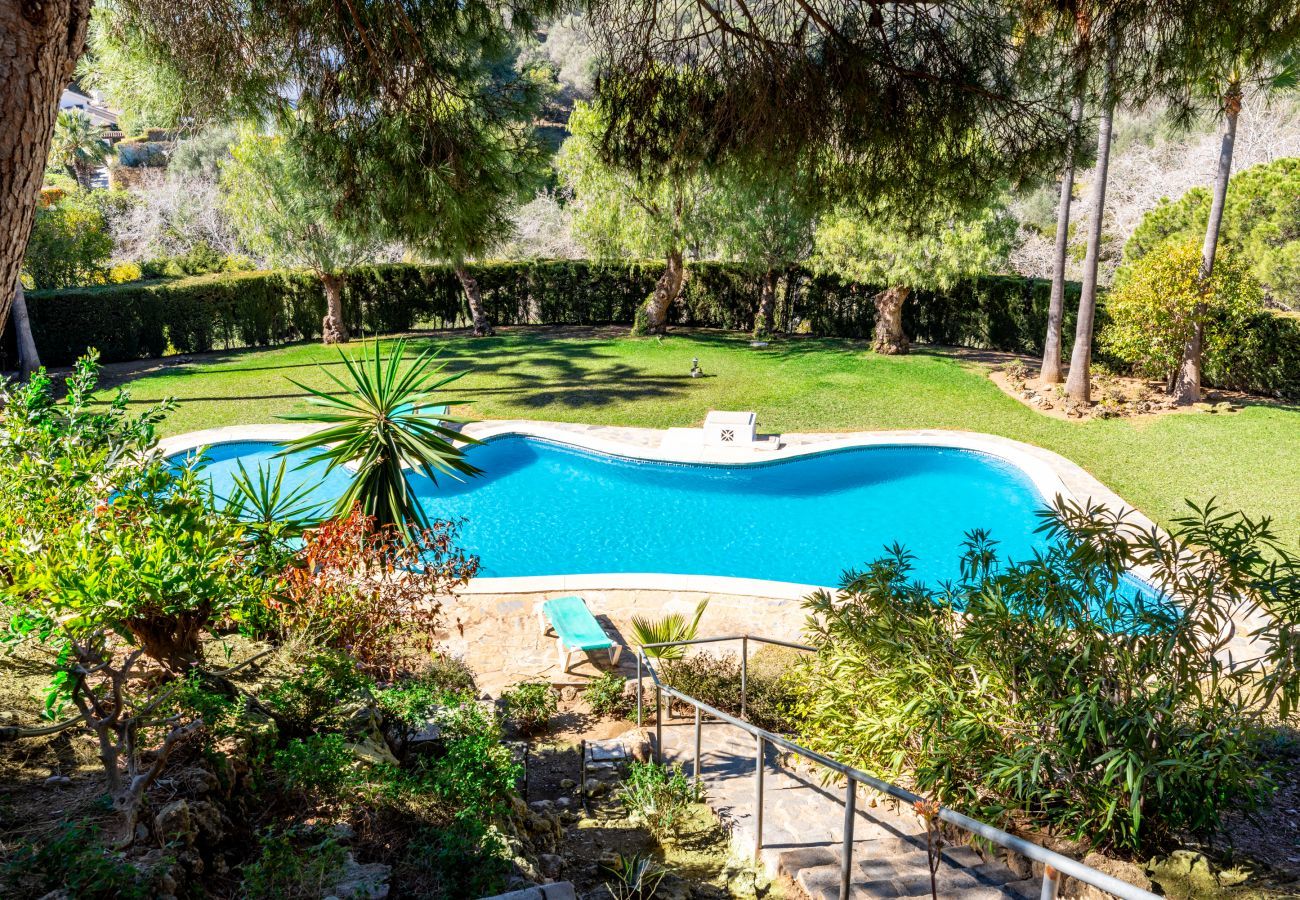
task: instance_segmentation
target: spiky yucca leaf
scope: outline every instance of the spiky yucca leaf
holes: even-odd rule
[[[428,519],[413,493],[407,474],[417,470],[436,482],[438,474],[469,478],[482,473],[464,458],[463,445],[479,443],[447,426],[470,420],[440,413],[436,416],[421,411],[425,407],[467,403],[459,399],[431,398],[465,373],[442,374],[446,363],[436,364],[436,353],[425,350],[403,371],[406,342],[401,339],[392,345],[385,361],[377,344],[364,346],[356,359],[340,353],[347,380],[322,370],[343,392],[336,395],[296,382],[292,382],[312,396],[309,401],[317,410],[282,417],[330,426],[288,443],[281,454],[311,451],[303,466],[324,461],[330,470],[351,463],[356,475],[333,509],[336,516],[346,515],[356,504],[374,518],[377,526],[393,526],[405,533],[428,527]]]

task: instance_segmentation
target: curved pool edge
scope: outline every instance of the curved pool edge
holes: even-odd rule
[[[705,465],[757,465],[854,448],[888,446],[933,446],[981,452],[1007,462],[1022,471],[1046,502],[1060,496],[1072,501],[1097,503],[1129,514],[1133,525],[1145,529],[1156,527],[1150,519],[1077,464],[1055,452],[993,434],[935,429],[834,433],[793,433],[780,435],[780,449],[763,451],[700,447],[689,451],[661,446],[669,430],[523,420],[488,420],[469,423],[463,433],[478,440],[516,435],[542,439],[601,454],[638,460]],[[824,586],[735,577],[650,573],[595,573],[589,574],[474,578],[461,592],[468,594],[514,594],[605,589],[624,590],[717,592],[734,595],[797,600]],[[325,427],[308,423],[279,423],[215,427],[160,439],[158,449],[167,456],[206,446],[236,442],[282,442],[295,439]]]

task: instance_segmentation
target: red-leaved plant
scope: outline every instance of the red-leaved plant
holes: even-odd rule
[[[457,545],[460,521],[436,521],[406,538],[392,527],[376,528],[374,517],[365,515],[358,505],[347,516],[327,522],[305,533],[300,566],[289,569],[286,578],[286,597],[274,610],[284,637],[303,637],[349,653],[363,669],[389,678],[431,652],[443,602],[477,573],[480,561]]]

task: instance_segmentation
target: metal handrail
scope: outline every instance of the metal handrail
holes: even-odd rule
[[[762,849],[763,777],[766,766],[765,751],[768,744],[793,752],[847,778],[840,893],[841,898],[849,897],[857,784],[862,784],[910,805],[923,801],[919,795],[805,747],[785,737],[717,709],[662,682],[644,650],[675,646],[698,645],[740,640],[742,644],[742,718],[745,714],[748,644],[752,641],[816,653],[815,647],[746,634],[641,645],[637,655],[637,725],[643,726],[643,671],[648,669],[656,690],[655,757],[662,763],[664,695],[694,707],[694,780],[699,783],[701,776],[701,717],[706,714],[753,735],[756,741],[755,800],[755,858]],[[1159,896],[1059,853],[942,806],[936,816],[942,821],[1045,865],[1041,900],[1055,900],[1062,873],[1123,900],[1159,900]]]

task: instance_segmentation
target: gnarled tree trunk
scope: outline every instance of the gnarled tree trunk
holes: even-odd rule
[[[54,129],[59,97],[71,79],[76,61],[83,52],[91,0],[0,0],[0,217],[0,286],[0,324],[7,320],[15,297],[7,287],[16,284],[20,273]]]
[[[633,334],[662,334],[666,332],[667,311],[680,294],[685,277],[684,257],[681,251],[676,249],[667,253],[665,270],[656,283],[655,289],[642,308],[633,327]]]
[[[1223,131],[1211,206],[1203,243],[1202,259],[1198,275],[1198,284],[1203,298],[1213,272],[1226,195],[1230,179],[1237,124],[1242,101],[1240,84],[1233,82],[1225,94]],[[1201,374],[1206,304],[1202,298],[1195,305],[1193,312],[1193,329],[1185,346],[1179,367],[1172,381],[1171,392],[1179,404],[1186,405],[1199,402],[1201,398]]]
[[[327,302],[327,311],[322,323],[322,338],[324,345],[349,342],[350,336],[345,321],[342,299],[343,275],[336,273],[322,273],[321,278]]]
[[[1044,350],[1039,378],[1045,383],[1056,384],[1062,380],[1062,337],[1065,275],[1077,139],[1083,110],[1083,97],[1081,92],[1076,95],[1071,109],[1070,128],[1062,170],[1053,262],[1053,273]]]
[[[904,331],[902,319],[903,306],[912,289],[905,286],[893,286],[879,293],[873,298],[876,310],[873,350],[878,353],[890,355],[907,354],[910,349],[910,341]]]
[[[1066,387],[1069,397],[1077,403],[1089,403],[1091,388],[1090,373],[1095,320],[1099,257],[1104,215],[1114,109],[1116,104],[1114,81],[1116,48],[1112,37],[1102,88],[1102,112],[1099,128],[1088,239],[1074,343]]]
[[[17,285],[13,302],[12,318],[16,335],[20,362],[20,379],[26,382],[41,365],[31,330],[24,291],[20,280]]]
[[[473,325],[473,335],[478,336],[490,336],[494,334],[494,330],[483,307],[482,296],[477,280],[472,276],[464,266],[458,264],[455,268],[456,274],[462,286],[470,313]]]
[[[760,299],[759,306],[755,320],[754,337],[759,338],[770,336],[774,330],[774,318],[776,274],[772,270],[768,270],[763,277],[760,288]]]

